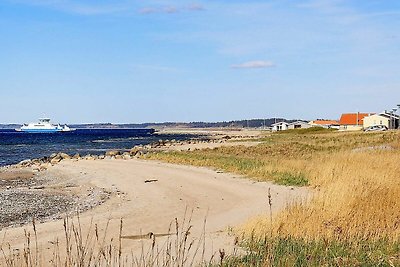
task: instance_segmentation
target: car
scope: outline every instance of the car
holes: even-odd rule
[[[386,131],[389,129],[384,125],[375,125],[373,126],[367,127],[367,128],[363,130],[367,132],[374,131]]]

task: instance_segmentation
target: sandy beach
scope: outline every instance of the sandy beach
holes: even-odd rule
[[[177,218],[180,222],[191,217],[190,239],[200,238],[203,232],[204,220],[206,220],[205,240],[207,250],[204,256],[205,260],[218,253],[218,249],[223,249],[227,252],[234,250],[234,236],[230,236],[228,230],[243,223],[253,216],[269,212],[267,191],[271,188],[273,203],[273,212],[278,211],[291,202],[305,197],[308,192],[304,189],[280,186],[269,183],[257,183],[236,175],[224,173],[218,171],[188,166],[181,166],[152,161],[136,159],[129,160],[83,160],[77,161],[65,160],[43,172],[48,176],[57,177],[62,180],[64,184],[75,185],[76,191],[97,188],[111,193],[108,201],[90,210],[80,214],[80,224],[88,227],[91,221],[99,226],[99,231],[104,230],[108,222],[107,237],[118,237],[121,218],[123,222],[123,236],[135,236],[149,233],[168,234],[170,224]],[[58,240],[63,243],[63,220],[53,220],[37,225],[38,238],[39,246],[46,249],[50,254],[51,244]],[[24,229],[30,229],[29,224],[21,227],[3,229],[4,239],[15,247],[23,247],[24,239]],[[123,239],[122,247],[124,253],[131,252],[135,255],[140,255],[143,246],[150,246],[151,242],[145,237],[140,241],[129,239]],[[162,243],[166,237],[158,237],[158,241]],[[201,260],[199,254],[196,260]]]

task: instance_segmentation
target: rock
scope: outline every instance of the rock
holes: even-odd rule
[[[57,155],[57,153],[52,153],[50,156],[50,158],[55,158]]]
[[[140,150],[136,152],[134,156],[137,157],[139,157],[143,155],[143,151]]]
[[[127,160],[131,159],[131,155],[129,153],[124,155],[123,154],[123,159],[126,160]]]
[[[19,165],[24,166],[22,167],[29,166],[32,164],[32,161],[29,159],[25,160],[24,160],[19,163]]]
[[[81,157],[79,153],[77,153],[71,158],[76,159],[81,159]]]
[[[97,159],[105,159],[105,155],[101,155],[97,157],[99,158]]]
[[[30,162],[32,162],[32,164],[40,164],[41,162],[41,160],[39,159],[34,159]]]
[[[123,159],[123,156],[121,155],[117,155],[116,154],[115,159]]]
[[[51,159],[50,162],[52,164],[56,164],[60,162],[61,161],[61,157],[55,157]]]
[[[110,156],[110,157],[119,155],[122,153],[119,151],[114,150],[112,151],[107,151],[105,155],[106,156]]]
[[[134,156],[134,154],[135,156],[137,152],[141,150],[141,148],[136,146],[132,148],[129,153]]]
[[[71,159],[71,158],[68,154],[64,153],[59,153],[58,156],[60,156],[63,160],[67,159]]]

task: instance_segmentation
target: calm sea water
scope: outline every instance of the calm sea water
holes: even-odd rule
[[[38,158],[50,155],[57,152],[64,152],[72,155],[78,153],[82,155],[91,154],[101,154],[108,150],[114,149],[123,150],[128,150],[136,145],[143,145],[163,139],[169,139],[184,140],[193,137],[188,135],[160,135],[152,133],[148,130],[140,129],[79,129],[75,131],[66,133],[51,133],[45,134],[17,132],[13,130],[0,130],[0,166],[14,164],[26,159]]]

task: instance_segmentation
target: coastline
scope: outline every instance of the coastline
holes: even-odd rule
[[[97,188],[86,186],[77,191],[77,185],[59,177],[50,175],[47,171],[60,163],[72,161],[127,160],[139,159],[147,153],[156,152],[183,151],[203,149],[211,149],[222,146],[235,146],[239,145],[248,146],[258,145],[258,141],[248,141],[249,138],[259,138],[260,132],[254,135],[254,131],[245,131],[238,129],[223,130],[219,129],[186,129],[173,128],[160,130],[159,135],[187,134],[194,137],[187,140],[161,140],[145,145],[136,145],[129,151],[111,150],[99,155],[82,155],[78,154],[70,155],[63,153],[54,153],[47,157],[24,160],[16,164],[0,167],[0,197],[3,201],[0,205],[0,210],[3,214],[3,218],[0,222],[0,230],[4,227],[22,226],[31,223],[33,214],[38,214],[36,220],[43,222],[60,219],[66,214],[71,214],[76,211],[83,212],[107,201],[114,192],[103,188]],[[44,201],[40,203],[41,196],[45,197]],[[61,187],[68,190],[59,190]],[[20,212],[31,210],[31,212]]]
[[[39,242],[42,246],[50,248],[50,244],[56,238],[62,241],[62,218],[75,215],[77,207],[81,223],[88,226],[92,220],[105,231],[105,225],[110,224],[106,235],[113,236],[118,235],[119,219],[124,219],[124,235],[139,235],[150,232],[165,233],[175,218],[181,220],[190,213],[192,229],[190,238],[195,239],[202,235],[205,218],[206,224],[205,242],[211,245],[203,257],[208,259],[217,254],[219,249],[231,253],[238,249],[234,236],[229,236],[229,230],[243,223],[250,218],[268,212],[267,193],[270,187],[274,198],[273,213],[277,212],[293,201],[304,199],[308,193],[307,189],[281,186],[265,182],[254,182],[241,176],[198,167],[177,165],[141,159],[141,156],[152,151],[165,151],[188,150],[238,145],[256,145],[258,141],[249,141],[247,135],[236,135],[230,136],[223,132],[213,136],[208,141],[200,140],[157,142],[150,145],[133,147],[130,152],[109,151],[102,156],[72,156],[60,153],[45,159],[34,159],[3,168],[2,174],[15,172],[14,178],[10,173],[8,180],[14,181],[26,179],[30,181],[34,179],[45,182],[35,185],[30,184],[23,186],[19,185],[14,188],[2,188],[1,192],[22,191],[33,191],[37,194],[65,195],[73,198],[72,209],[56,210],[55,214],[39,219],[42,223],[37,225]],[[5,240],[9,240],[13,247],[24,247],[24,229],[29,229],[31,219],[27,217],[20,226],[3,229],[7,233]],[[143,243],[124,239],[124,251],[133,251],[136,256],[141,253]],[[248,141],[244,142],[231,142],[244,139]],[[66,199],[60,199],[57,206]],[[151,245],[145,240],[146,246]],[[52,206],[50,201],[47,207]]]

